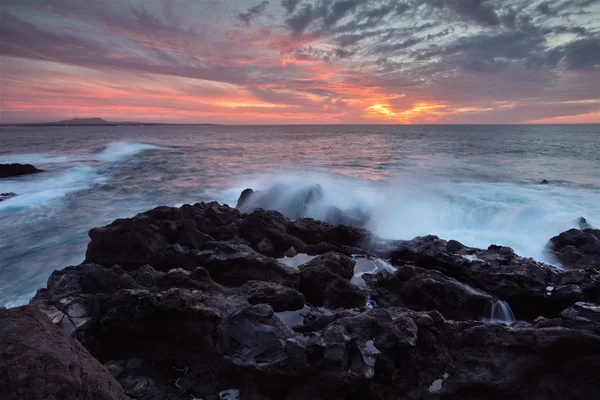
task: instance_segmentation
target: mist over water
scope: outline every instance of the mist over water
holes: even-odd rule
[[[301,212],[303,216],[323,218],[330,207],[359,210],[368,217],[367,228],[386,238],[409,239],[418,235],[433,234],[483,248],[495,243],[513,247],[518,254],[553,263],[543,249],[549,238],[576,225],[575,219],[583,215],[592,226],[600,226],[600,126],[285,126],[257,127],[196,126],[29,128],[10,128],[0,132],[0,163],[31,163],[47,171],[43,174],[0,180],[0,192],[14,192],[20,195],[0,203],[0,306],[24,304],[54,270],[82,262],[90,229],[162,204],[173,205],[215,200],[234,206],[243,188],[267,189],[279,182],[289,187],[275,199],[272,207],[285,213],[299,191],[320,184],[323,196]],[[550,181],[549,185],[538,184],[543,178]]]

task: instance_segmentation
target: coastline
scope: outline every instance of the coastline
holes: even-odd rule
[[[600,360],[600,265],[561,270],[517,255],[510,248],[499,246],[477,249],[430,235],[404,241],[383,240],[365,229],[327,223],[307,218],[290,219],[277,212],[258,209],[246,213],[216,202],[158,208],[91,230],[86,259],[81,265],[55,271],[27,307],[0,311],[0,314],[25,312],[31,319],[32,307],[43,312],[73,340],[78,340],[110,373],[104,373],[108,387],[115,378],[125,392],[103,398],[183,398],[301,399],[407,398],[569,398],[598,393],[592,381],[594,360]],[[570,230],[554,241],[558,249],[586,258],[593,230]],[[8,384],[26,393],[31,382],[14,380],[14,374],[3,365]],[[499,303],[513,311],[515,319],[497,312]],[[296,266],[290,261],[304,254],[306,261]],[[586,247],[577,248],[584,235]]]

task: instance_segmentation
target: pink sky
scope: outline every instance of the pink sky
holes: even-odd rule
[[[600,123],[600,2],[587,0],[549,1],[412,0],[400,1],[372,0],[195,1],[187,0],[111,1],[91,2],[72,0],[5,0],[0,7],[0,115],[2,123],[51,121],[77,117],[99,117],[113,121],[248,124],[367,123]]]

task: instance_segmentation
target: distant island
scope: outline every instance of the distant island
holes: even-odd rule
[[[154,126],[159,125],[215,125],[213,124],[206,123],[192,124],[176,124],[164,123],[142,122],[133,122],[129,121],[115,122],[110,122],[98,117],[94,117],[90,118],[76,118],[52,122],[28,123],[0,124],[0,126],[103,126],[144,125]]]

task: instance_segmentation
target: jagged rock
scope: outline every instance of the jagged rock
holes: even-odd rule
[[[248,300],[250,304],[269,304],[275,312],[290,310],[298,310],[304,308],[304,296],[299,292],[293,289],[269,282],[259,281],[248,281],[239,289]]]
[[[349,282],[353,275],[354,266],[356,262],[352,259],[342,254],[336,253],[328,253],[323,255],[316,257],[299,267],[301,277],[300,286],[300,290],[305,296],[308,303],[315,306],[319,306],[323,305],[330,309],[359,307],[365,304],[365,294],[360,288]]]
[[[44,171],[37,168],[30,164],[20,164],[14,163],[12,164],[0,164],[0,178],[33,174],[38,173]]]
[[[277,283],[293,287],[297,286],[300,277],[297,270],[284,266],[272,258],[263,256],[246,245],[228,242],[215,242],[210,244],[208,249],[197,253],[195,257],[197,265],[203,265],[209,272],[211,276],[216,282],[227,285],[241,285],[250,280],[258,280]]]
[[[322,187],[318,184],[302,187],[294,187],[290,185],[282,184],[277,184],[265,191],[249,192],[247,189],[243,191],[238,202],[239,208],[244,212],[252,212],[257,209],[270,209],[278,211],[290,218],[298,218],[305,217],[309,207],[318,203],[323,199],[324,195]]]
[[[592,229],[591,225],[587,222],[586,218],[582,217],[578,218],[577,222],[579,226],[579,229],[583,230],[586,229]]]
[[[73,399],[122,400],[128,399],[121,387],[101,364],[89,354],[79,342],[68,337],[43,314],[32,307],[25,306],[11,309],[0,309],[0,393],[3,399],[62,399],[69,400]]]
[[[293,336],[293,331],[274,316],[272,308],[266,304],[258,304],[251,307],[245,308],[227,317],[219,327],[219,334],[218,345],[223,354],[236,365],[261,369],[278,364],[287,358],[285,351],[286,340]]]
[[[386,270],[380,272],[375,275],[366,276],[367,281],[372,290],[371,299],[375,301],[379,307],[404,306],[420,310],[437,310],[448,319],[463,320],[470,319],[479,320],[485,315],[485,311],[495,299],[490,295],[444,275],[440,271],[426,270],[421,268],[409,266],[403,266],[393,273]]]
[[[573,269],[582,269],[593,268],[600,269],[600,230],[596,229],[571,229],[550,239],[549,246],[557,258],[565,267]]]
[[[1,193],[0,196],[0,202],[8,199],[12,197],[18,196],[16,195],[18,194],[11,192],[7,192],[9,193]]]
[[[243,190],[238,200],[236,205],[236,209],[239,209],[244,206],[245,203],[249,200],[251,196],[255,193],[253,189],[249,188],[248,188],[244,190]]]
[[[258,209],[245,217],[240,223],[239,228],[240,236],[249,242],[255,248],[261,251],[259,244],[266,240],[270,243],[270,247],[265,254],[280,258],[283,257],[290,247],[301,249],[306,245],[300,239],[287,233],[287,228],[290,222],[283,215],[275,211],[267,211]]]
[[[426,236],[407,241],[398,242],[397,247],[389,254],[394,265],[413,264],[424,269],[437,270],[446,275],[509,303],[518,319],[533,319],[539,316],[557,316],[563,309],[576,302],[590,297],[594,298],[598,296],[598,283],[596,277],[586,285],[567,283],[563,280],[565,273],[547,265],[537,262],[532,259],[519,257],[510,248],[499,246],[490,246],[486,251],[462,246],[450,245],[445,241],[433,236]]]
[[[113,377],[119,382],[127,394],[133,398],[139,400],[153,400],[157,399],[166,400],[190,400],[190,396],[185,393],[179,386],[178,380],[187,370],[178,371],[173,369],[171,374],[158,371],[140,359],[130,359],[128,360],[112,360],[104,364]]]
[[[168,399],[197,398],[216,400],[238,389],[240,399],[276,400],[441,399],[485,398],[494,399],[600,399],[597,378],[600,368],[599,274],[592,268],[563,271],[516,255],[510,248],[497,246],[479,250],[432,236],[406,241],[385,241],[362,229],[331,225],[310,219],[291,220],[275,211],[256,210],[248,214],[214,203],[199,203],[178,208],[159,207],[130,219],[119,220],[91,234],[87,264],[55,272],[30,303],[48,314],[56,324],[79,339],[110,370],[132,397],[143,399],[163,398]],[[363,276],[367,283],[367,291],[352,284],[355,262],[350,253],[389,259],[399,270]],[[486,305],[497,298],[508,302],[520,320],[509,326],[483,321]],[[273,258],[298,252],[320,255],[295,269],[285,267]],[[368,293],[373,301],[365,306]]]

